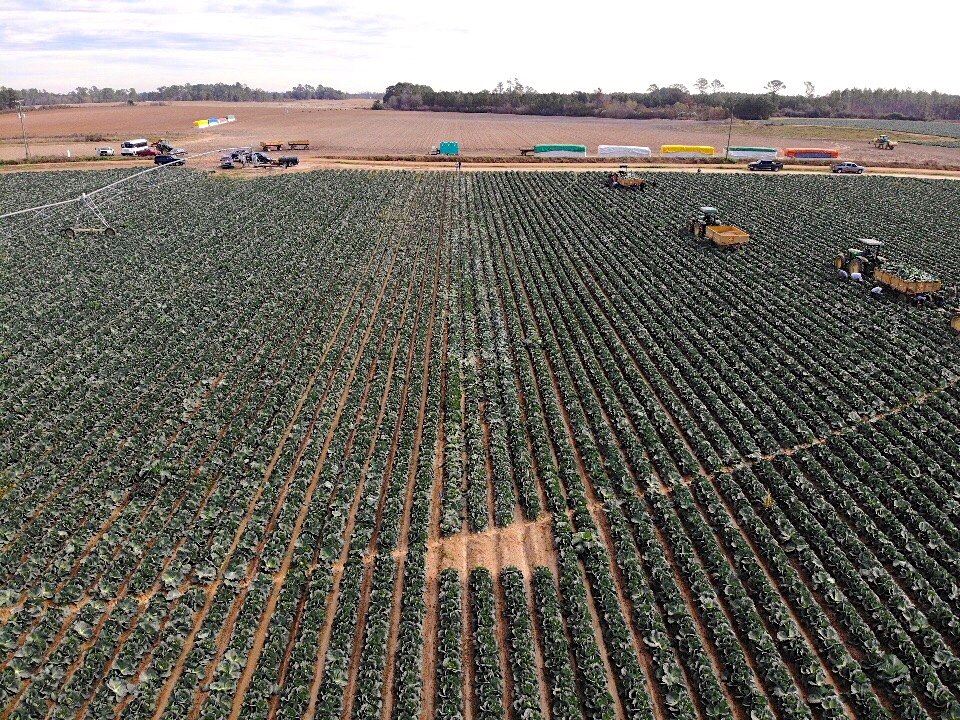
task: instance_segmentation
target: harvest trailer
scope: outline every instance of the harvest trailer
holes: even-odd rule
[[[698,237],[708,239],[717,247],[724,250],[736,250],[748,242],[750,238],[749,234],[734,225],[720,225],[719,220],[719,210],[712,207],[706,206],[700,208],[700,216],[689,219],[686,227],[687,231]]]
[[[459,143],[455,141],[442,141],[439,146],[432,146],[430,153],[432,155],[459,155]]]
[[[835,268],[856,279],[872,279],[882,286],[911,297],[931,295],[940,291],[943,287],[942,281],[933,276],[915,269],[887,262],[886,258],[879,255],[879,250],[883,244],[880,240],[864,238],[859,240],[861,247],[854,247],[838,254],[834,261]]]

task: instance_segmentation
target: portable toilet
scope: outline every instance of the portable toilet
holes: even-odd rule
[[[439,154],[442,155],[459,155],[459,143],[454,141],[444,141],[440,143]]]

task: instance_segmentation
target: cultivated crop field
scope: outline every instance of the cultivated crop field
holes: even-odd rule
[[[886,255],[960,282],[960,185],[952,181],[864,177],[662,174],[646,194],[606,190],[601,173],[325,171],[239,181],[174,170],[117,197],[102,210],[121,230],[116,238],[58,235],[76,209],[13,218],[0,227],[0,718],[269,718],[494,720],[960,718],[960,343],[940,312],[870,298],[866,287],[834,280],[828,262],[857,237],[880,237]],[[0,177],[0,212],[77,195],[122,176],[111,171],[8,174]],[[718,254],[677,229],[705,203],[753,235],[743,252]]]

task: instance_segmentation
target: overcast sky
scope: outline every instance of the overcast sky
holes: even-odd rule
[[[137,0],[4,0],[0,5],[0,85],[67,91],[79,86],[132,87],[141,90],[189,82],[239,82],[271,90],[285,90],[299,83],[322,84],[347,91],[381,90],[400,80],[429,84],[436,89],[487,90],[503,79],[515,78],[539,91],[643,91],[652,83],[693,85],[699,76],[721,80],[729,90],[760,91],[771,78],[784,81],[790,94],[802,92],[804,80],[814,83],[818,94],[847,87],[908,87],[960,94],[954,36],[960,14],[957,4],[922,0],[904,5],[817,0],[800,3],[762,2],[643,2],[634,0],[569,4],[507,0],[460,2],[445,0],[262,0],[171,0],[147,3]]]

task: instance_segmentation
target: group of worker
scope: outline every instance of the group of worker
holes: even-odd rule
[[[934,294],[930,296],[919,294],[908,296],[908,301],[917,308],[926,308],[930,302],[938,307],[942,307],[946,304],[941,294]],[[838,279],[844,281],[849,280],[855,282],[863,282],[864,280],[862,273],[858,272],[849,273],[845,270],[839,268],[838,273]],[[881,285],[875,285],[870,291],[872,297],[876,299],[880,299],[885,296],[884,289]]]

